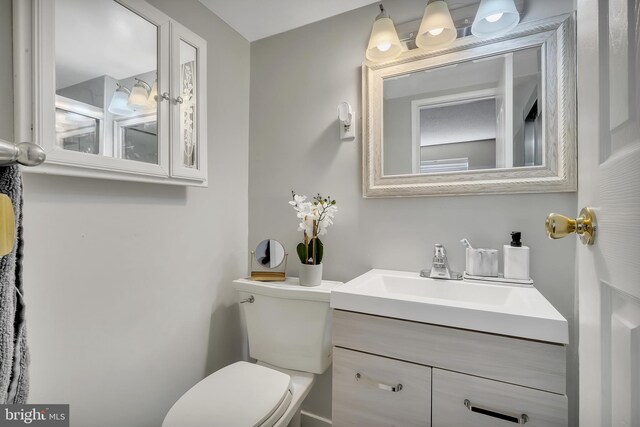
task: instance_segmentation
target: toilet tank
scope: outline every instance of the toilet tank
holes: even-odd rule
[[[331,289],[342,284],[338,282],[323,281],[321,285],[314,287],[299,286],[297,278],[288,278],[283,282],[260,282],[244,279],[234,280],[234,286],[239,294],[240,305],[244,315],[248,336],[250,356],[260,361],[283,368],[319,374],[323,373],[331,363],[331,310],[329,305]],[[253,296],[252,302],[247,301]]]

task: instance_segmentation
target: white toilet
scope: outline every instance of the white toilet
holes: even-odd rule
[[[201,427],[210,426],[233,427],[294,427],[300,425],[300,405],[309,392],[315,380],[315,374],[322,374],[331,365],[331,322],[329,302],[331,289],[341,283],[324,281],[317,287],[303,287],[298,285],[297,279],[267,283],[241,279],[233,282],[238,293],[246,322],[250,355],[258,363],[238,362],[218,370],[195,385],[176,402],[165,417],[162,427]]]

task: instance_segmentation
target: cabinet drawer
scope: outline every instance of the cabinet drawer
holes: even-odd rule
[[[337,310],[333,310],[333,345],[449,370],[497,380],[533,388],[564,394],[566,381],[565,376],[566,370],[565,347],[561,345],[421,323]]]
[[[338,427],[352,426],[357,427],[395,426],[399,427],[430,426],[431,412],[431,368],[414,364],[339,348],[334,348],[333,361],[333,426]]]
[[[533,427],[566,427],[568,420],[567,396],[518,386],[438,369],[433,369],[433,427],[507,427],[516,425],[526,419],[526,425]]]

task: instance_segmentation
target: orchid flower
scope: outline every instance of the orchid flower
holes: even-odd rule
[[[302,262],[306,264],[319,264],[322,258],[323,248],[322,243],[317,237],[327,233],[327,229],[333,224],[333,220],[338,209],[336,201],[329,196],[325,197],[318,194],[311,201],[307,201],[307,196],[299,195],[292,191],[292,200],[288,203],[295,209],[297,218],[300,220],[298,231],[303,231],[304,241],[298,245],[298,254]]]

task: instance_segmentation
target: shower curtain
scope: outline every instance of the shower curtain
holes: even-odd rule
[[[17,404],[26,403],[29,386],[28,374],[29,354],[26,339],[25,314],[25,308],[23,296],[22,269],[23,248],[22,231],[22,175],[19,165],[0,167],[0,193],[5,194],[11,199],[14,208],[15,218],[16,234],[12,252],[0,258],[0,404]]]

